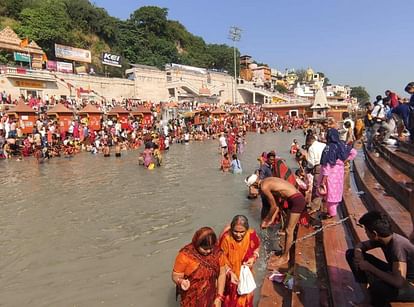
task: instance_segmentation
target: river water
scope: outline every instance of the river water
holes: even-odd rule
[[[243,175],[222,174],[219,169],[218,141],[194,142],[188,145],[174,144],[164,156],[164,166],[151,171],[137,164],[138,151],[124,152],[122,158],[94,156],[84,152],[72,158],[57,158],[39,165],[33,159],[0,161],[0,306],[179,306],[175,299],[175,289],[170,278],[173,263],[178,250],[190,241],[195,230],[203,226],[212,226],[218,234],[235,214],[245,214],[254,228],[258,229],[260,214],[260,200],[251,201],[246,198],[247,191],[243,179],[257,167],[256,159],[260,152],[275,149],[279,155],[287,159],[290,166],[294,164],[288,153],[290,143],[295,136],[303,143],[300,133],[270,133],[262,135],[252,133],[247,136],[246,152],[240,157],[244,171]],[[263,259],[256,267],[258,285],[265,271]]]

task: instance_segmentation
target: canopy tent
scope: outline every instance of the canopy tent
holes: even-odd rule
[[[149,108],[142,106],[138,106],[138,107],[131,109],[133,110],[129,113],[133,116],[142,116],[144,114],[152,114],[151,110]]]
[[[112,108],[108,113],[108,115],[113,116],[113,115],[118,116],[120,114],[129,114],[129,111],[120,106],[116,106]]]
[[[237,109],[234,109],[230,112],[228,113],[231,115],[240,115],[245,114],[243,112]]]
[[[104,112],[100,110],[94,105],[92,104],[87,104],[87,105],[77,113],[82,114],[101,114]]]
[[[212,113],[210,114],[215,115],[223,115],[227,113],[223,110],[221,109],[216,109],[210,112]]]

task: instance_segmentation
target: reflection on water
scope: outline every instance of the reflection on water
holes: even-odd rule
[[[289,143],[298,134],[271,133],[263,135],[248,134],[246,151],[241,157],[244,175],[222,174],[219,169],[218,141],[210,141],[187,145],[175,144],[164,157],[165,165],[152,171],[147,170],[137,164],[137,152],[126,152],[120,159],[81,154],[71,158],[54,159],[38,166],[32,158],[21,161],[0,161],[1,176],[0,181],[1,192],[0,239],[1,252],[0,271],[1,306],[153,306],[177,306],[174,287],[170,279],[171,270],[178,249],[190,241],[195,230],[205,225],[212,226],[218,234],[236,213],[248,215],[252,226],[258,229],[260,202],[246,199],[246,190],[243,180],[257,165],[256,158],[261,151],[276,149],[277,153],[288,159]],[[263,261],[258,267],[258,277],[262,276],[265,269]]]

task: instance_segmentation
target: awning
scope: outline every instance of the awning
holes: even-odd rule
[[[184,114],[183,112],[183,117],[186,118],[194,117],[196,113],[194,112],[185,112]]]

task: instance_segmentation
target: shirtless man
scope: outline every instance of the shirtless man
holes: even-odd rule
[[[281,209],[278,206],[275,199],[275,195],[279,195],[289,203],[289,216],[287,221],[287,225],[285,230],[286,234],[285,249],[282,255],[276,261],[269,263],[269,267],[277,267],[289,261],[289,253],[293,240],[294,234],[294,230],[299,220],[301,214],[305,209],[306,203],[303,195],[290,183],[282,179],[275,177],[269,177],[261,180],[257,175],[254,174],[248,177],[247,177],[245,181],[248,186],[253,186],[259,189],[261,195],[265,197],[270,205],[270,209],[266,217],[264,217],[261,224],[261,228],[268,228],[274,221],[278,215]]]

